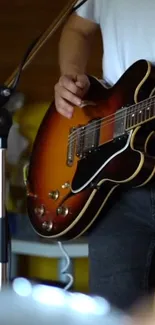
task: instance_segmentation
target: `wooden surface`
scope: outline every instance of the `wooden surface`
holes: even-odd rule
[[[3,83],[13,71],[19,63],[26,49],[32,41],[50,25],[63,8],[67,1],[68,0],[59,0],[55,1],[49,0],[44,1],[42,0],[13,0],[15,1],[7,0],[1,0],[0,21],[0,70],[0,82]],[[58,50],[58,43],[61,30],[59,30],[48,42],[37,55],[31,64],[23,73],[18,89],[26,94],[27,99],[31,101],[51,100],[53,95],[53,87],[59,75],[58,62],[57,56]],[[92,52],[89,71],[98,76],[101,74],[101,48],[100,35],[97,35]]]

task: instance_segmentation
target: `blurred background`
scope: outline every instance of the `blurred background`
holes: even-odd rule
[[[11,218],[13,232],[16,233],[13,216],[20,215],[22,220],[30,227],[27,216],[25,188],[23,182],[23,166],[29,161],[29,157],[38,128],[47,109],[53,99],[54,93],[54,86],[59,77],[58,56],[58,45],[61,29],[61,27],[56,33],[43,47],[32,62],[22,74],[16,94],[8,104],[15,110],[13,127],[11,129],[8,143],[7,164],[7,208],[12,219]],[[20,62],[28,45],[50,25],[67,3],[67,0],[60,0],[56,1],[46,0],[47,1],[39,0],[1,0],[0,21],[0,81],[2,85]],[[58,260],[54,258],[51,259],[47,258],[21,255],[19,259],[18,268],[18,275],[42,280],[57,281]],[[79,291],[88,292],[88,258],[77,258],[74,263],[74,268],[75,282],[74,289]],[[101,65],[99,65],[102,49],[99,33],[95,40],[89,64],[88,72],[98,77],[101,77]]]

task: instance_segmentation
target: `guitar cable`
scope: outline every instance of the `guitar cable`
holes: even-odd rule
[[[61,271],[61,274],[66,276],[67,277],[69,281],[68,282],[64,288],[65,291],[69,290],[69,288],[70,290],[74,282],[74,279],[72,274],[68,272],[67,271],[71,264],[71,262],[70,258],[65,249],[62,243],[63,242],[58,241],[58,245],[66,261],[66,265],[64,267]]]
[[[58,245],[62,253],[66,260],[66,264],[62,270],[61,269],[61,274],[66,276],[69,280],[69,281],[64,288],[65,291],[70,290],[74,282],[74,278],[72,274],[66,271],[70,268],[71,262],[70,258],[65,249],[63,245],[60,241],[58,241]],[[89,0],[82,0],[81,2],[72,9],[71,13],[75,12],[77,9],[81,7],[84,3],[88,1]]]

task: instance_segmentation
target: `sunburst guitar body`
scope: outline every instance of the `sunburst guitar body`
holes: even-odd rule
[[[35,140],[27,173],[26,187],[27,191],[27,205],[29,218],[34,229],[40,236],[57,240],[69,240],[74,239],[82,235],[92,226],[99,215],[101,210],[104,218],[104,208],[111,195],[119,187],[140,187],[153,180],[155,172],[155,149],[155,123],[154,119],[155,113],[155,69],[148,61],[140,60],[133,64],[113,87],[106,89],[96,78],[91,78],[92,82],[90,90],[81,107],[75,107],[73,116],[70,120],[62,116],[57,112],[53,103],[48,110],[41,124]]]

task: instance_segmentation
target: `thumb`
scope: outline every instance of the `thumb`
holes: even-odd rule
[[[84,75],[77,75],[76,86],[82,89],[83,89],[87,86],[88,82],[87,77]]]
[[[84,86],[82,82],[78,81],[76,82],[76,86],[82,89],[84,88]]]

